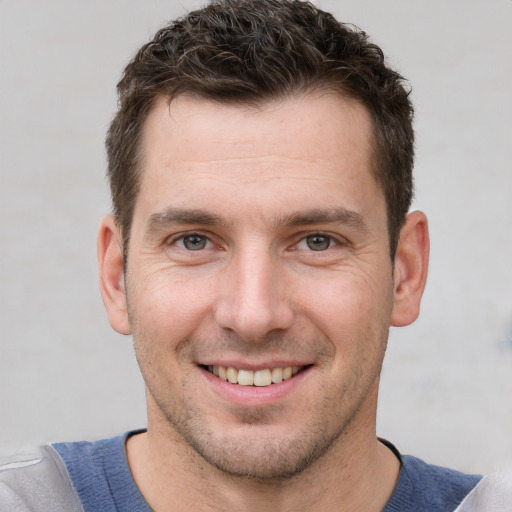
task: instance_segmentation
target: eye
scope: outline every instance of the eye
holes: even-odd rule
[[[316,233],[308,236],[303,239],[297,244],[297,248],[305,250],[307,249],[313,251],[324,251],[338,244],[330,236],[319,233]]]
[[[174,245],[175,244],[189,251],[199,251],[209,247],[212,245],[212,242],[204,235],[193,233],[182,236],[174,241]]]
[[[324,235],[317,234],[306,237],[306,243],[309,249],[316,251],[323,251],[327,249],[331,246],[332,240],[330,237]]]

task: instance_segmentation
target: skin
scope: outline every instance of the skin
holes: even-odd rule
[[[370,172],[372,122],[364,106],[334,95],[309,94],[253,108],[225,105],[182,95],[169,106],[166,98],[159,99],[146,121],[143,140],[144,174],[134,213],[126,270],[123,276],[121,237],[111,216],[105,217],[100,228],[98,251],[102,293],[112,327],[123,334],[133,334],[137,357],[147,388],[148,432],[128,439],[127,458],[137,484],[153,510],[289,510],[336,509],[342,503],[345,510],[381,511],[395,486],[400,464],[394,455],[376,440],[375,423],[379,377],[390,325],[406,325],[416,318],[426,277],[428,254],[427,219],[421,212],[410,213],[403,229],[394,265],[390,260],[384,195]],[[207,365],[222,365],[253,370],[293,365],[307,368],[288,381],[264,388],[244,387],[222,382],[203,368]],[[190,251],[192,239],[201,248]]]

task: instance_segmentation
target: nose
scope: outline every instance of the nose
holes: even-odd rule
[[[294,315],[289,292],[283,272],[278,261],[274,261],[272,257],[263,251],[248,251],[238,254],[225,270],[221,279],[217,304],[215,310],[215,317],[218,326],[234,332],[247,341],[257,341],[274,332],[287,330],[292,326]]]

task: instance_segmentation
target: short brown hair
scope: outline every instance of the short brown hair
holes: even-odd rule
[[[134,207],[140,186],[142,167],[140,152],[141,133],[147,116],[158,96],[167,95],[171,100],[181,93],[192,93],[215,101],[245,104],[257,104],[287,95],[325,89],[356,99],[368,109],[374,122],[373,150],[374,174],[385,195],[387,209],[390,253],[394,257],[401,229],[412,200],[413,188],[412,170],[414,157],[413,110],[409,97],[409,90],[401,76],[387,66],[381,49],[369,41],[366,34],[353,26],[338,22],[333,16],[302,0],[218,0],[171,23],[157,32],[153,40],[143,46],[127,66],[118,85],[119,109],[110,126],[106,141],[109,177],[115,218],[122,234],[125,254],[127,249]]]

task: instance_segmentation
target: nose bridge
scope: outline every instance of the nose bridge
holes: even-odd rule
[[[267,250],[263,247],[252,244],[238,251],[226,270],[225,278],[220,285],[221,289],[220,298],[217,309],[217,323],[223,328],[232,330],[245,339],[252,340],[259,339],[272,331],[286,329],[290,327],[293,315],[287,295],[283,287],[284,276],[278,260]]]

